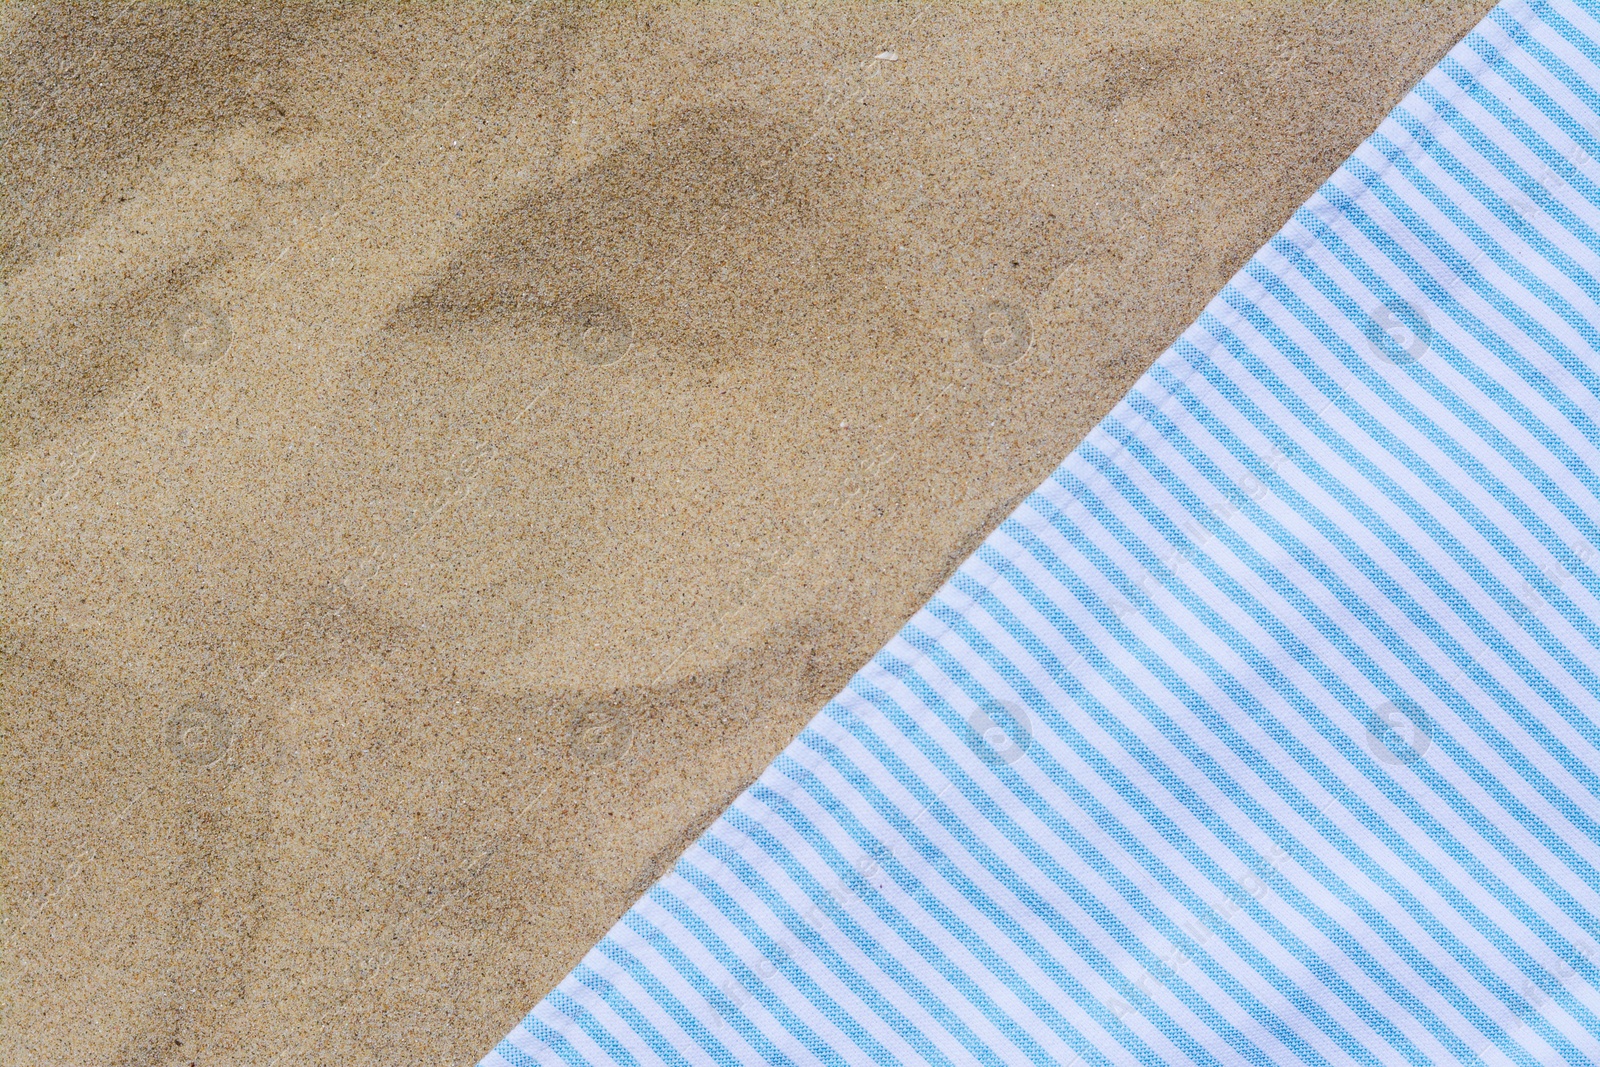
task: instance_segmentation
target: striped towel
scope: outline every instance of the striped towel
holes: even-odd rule
[[[1513,0],[1461,41],[1218,296],[1107,417],[482,1064],[908,1065],[1585,1064],[1600,1062],[1600,254],[1600,4]]]

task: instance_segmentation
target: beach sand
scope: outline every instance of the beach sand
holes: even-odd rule
[[[4,152],[0,188],[0,446],[4,459],[0,1011],[0,1062],[19,1065],[472,1063],[534,1004],[1070,449],[1225,282],[1489,4],[1327,4],[440,6],[10,4],[1,9]]]

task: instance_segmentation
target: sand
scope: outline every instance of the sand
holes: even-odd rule
[[[1461,4],[763,5],[377,7],[12,4],[1,9],[4,133],[0,192],[0,450],[4,456],[0,1062],[11,1064],[471,1063],[535,1003],[1079,438],[1402,94],[1489,6]]]

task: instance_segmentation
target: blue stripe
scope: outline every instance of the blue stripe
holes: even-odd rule
[[[817,955],[841,985],[888,1024],[892,1031],[931,1063],[947,1066],[950,1061],[937,1045],[888,1000],[881,991],[846,962],[845,956],[815,930],[800,920],[799,915],[740,854],[720,840],[711,839],[701,844],[708,854],[719,860],[754,898],[774,913],[789,935]],[[716,905],[758,944],[782,974],[794,984],[816,986],[773,939],[759,932],[748,916],[720,887],[709,883],[702,872],[691,868],[693,885],[714,898]],[[839,1024],[853,1035],[866,1032],[837,1005],[833,1007],[840,1015]],[[871,957],[875,946],[852,940],[848,948]],[[874,1043],[877,1053],[894,1062],[888,1052]]]
[[[1271,866],[1152,751],[1068,672],[1038,637],[1021,625],[991,592],[974,593],[983,609],[1013,639],[1023,646],[1063,689],[1153,777],[1164,786],[1251,871]],[[1156,728],[1217,785],[1277,845],[1372,927],[1415,970],[1441,980],[1427,958],[1397,935],[1390,924],[1223,773],[1216,769],[1215,761],[1173,726],[1169,718],[1145,695],[1123,685],[1121,692]],[[1349,956],[1397,1002],[1407,1007],[1426,1028],[1467,1062],[1476,1062],[1469,1049],[1351,936],[1287,881],[1276,881],[1272,888]],[[1014,666],[996,658],[991,645],[966,621],[935,606],[936,613],[945,616],[962,639],[1021,692],[1038,715],[1050,715],[1043,697],[1022,682]],[[1117,677],[1117,671],[1107,675],[1107,660],[1052,603],[1041,596],[1031,603],[1102,676]],[[1452,1004],[1483,1026],[1489,1026],[1454,986],[1445,982]],[[930,651],[943,670],[962,681],[968,676],[951,656]],[[1174,831],[1171,836],[1196,866],[1210,866],[1210,861]],[[1292,806],[1301,817],[1312,821],[1314,808],[1302,800]],[[1140,812],[1155,823],[1168,821],[1148,806]],[[1349,846],[1342,832],[1330,835],[1336,844]],[[1017,587],[1024,596],[1036,592],[1028,582],[1027,588]],[[1064,569],[1056,577],[1065,581],[1071,573]],[[1503,1037],[1492,1027],[1484,1032]],[[1114,772],[1097,766],[1104,776]]]
[[[622,919],[622,925],[642,937],[654,947],[673,968],[674,974],[686,981],[691,989],[714,1006],[721,1018],[731,1021],[740,1035],[769,1063],[782,1067],[794,1067],[794,1061],[734,1006],[731,1000],[714,987],[702,972],[665,932],[642,917],[637,909],[631,909]],[[706,1054],[719,1064],[736,1065],[738,1061],[707,1027],[672,994],[670,987],[638,960],[628,956],[625,963],[628,973],[638,981]],[[606,951],[608,958],[617,959],[620,950],[614,946]]]
[[[1464,605],[1464,597],[1446,585],[1420,555],[1298,446],[1290,459],[1332,496],[1337,498],[1372,531],[1380,533],[1387,546],[1445,600]],[[1441,685],[1441,696],[1491,747],[1580,829],[1596,840],[1596,825],[1457,693]],[[1446,732],[1439,741],[1459,764],[1542,842],[1558,854],[1592,886],[1596,885],[1593,868],[1532,815]],[[1404,593],[1391,589],[1393,601],[1464,669],[1481,674],[1484,688],[1499,695],[1503,706],[1521,722],[1535,728],[1540,725],[1485,672],[1474,670],[1478,664]],[[1456,557],[1465,570],[1477,574],[1483,570],[1424,510],[1395,489],[1390,480],[1373,468],[1370,479]],[[1196,362],[1219,392],[1233,399],[1236,407],[1259,430],[1275,438],[1279,433],[1208,359],[1195,355]],[[1176,387],[1174,393],[1230,454],[1248,464],[1253,458],[1249,450],[1198,405],[1188,390]],[[1302,496],[1271,475],[1273,493],[1325,527],[1334,526],[1307,504]],[[1581,781],[1594,784],[1597,778],[1563,747],[1552,741],[1547,748]],[[1321,422],[1312,429],[1349,463],[1365,464],[1342,439]],[[1263,369],[1257,379],[1267,383],[1286,406],[1297,407],[1304,418],[1305,406],[1282,389],[1280,383]],[[1405,649],[1404,643],[1382,634],[1390,650]],[[1463,606],[1457,613],[1470,620],[1477,615]],[[1529,876],[1544,880],[1548,892],[1555,888],[1542,873]],[[1490,643],[1503,645],[1505,641],[1490,633]],[[1437,680],[1437,672],[1424,668],[1421,673]],[[1548,730],[1529,731],[1548,739]]]
[[[997,1007],[981,986],[952,964],[942,951],[893,908],[843,856],[818,834],[807,819],[786,798],[759,784],[751,790],[752,798],[763,802],[818,851],[826,865],[898,935],[1003,1032],[1019,1051],[1035,1064],[1053,1064],[1057,1062],[1017,1023]],[[758,844],[803,889],[812,903],[852,940],[871,941],[834,898],[769,832],[740,811],[729,812],[729,823]],[[970,1030],[952,1014],[949,1006],[931,997],[904,967],[875,946],[873,959],[901,983],[919,989],[918,999],[973,1055],[990,1064],[1003,1062],[996,1054],[976,1041]],[[864,835],[859,842],[876,864],[892,864],[892,860],[879,859],[883,844]],[[824,802],[836,809],[842,805],[823,790]],[[793,767],[792,761],[776,764],[781,770]]]
[[[1152,907],[1148,899],[1033,792],[1022,781],[1011,782],[1013,792],[1063,840],[1089,862],[1098,875],[1115,884],[1142,917],[1163,927],[1162,934],[1200,958],[1208,973],[1237,994],[1240,987],[1192,939]],[[904,817],[836,747],[817,740],[813,745],[881,815],[894,821],[897,829],[919,854],[935,862],[943,857]],[[960,866],[946,861],[937,865],[940,872],[982,914],[1001,928],[1030,958],[1047,966],[1049,957],[1042,958],[1038,943],[960,873]],[[850,726],[852,732],[902,784],[913,788],[917,781],[878,736],[841,708],[832,713]],[[903,711],[881,691],[867,688],[860,693],[907,731],[906,735],[931,759],[939,759],[938,749],[929,745],[923,733],[905,720]],[[1264,1011],[1254,999],[1247,996],[1242,1001],[1258,1019],[1309,1062],[1321,1062],[1316,1053],[1279,1020]],[[1047,861],[1048,854],[1006,822],[998,825],[1009,839],[1024,841],[1030,859],[1038,857],[1048,878],[1061,885],[1059,870]],[[1016,872],[987,852],[977,857],[983,868],[1009,887],[1026,884]],[[966,800],[981,804],[987,795],[976,789],[973,782],[953,766],[946,768]],[[1088,896],[1073,880],[1062,886],[1081,899]],[[904,664],[885,658],[896,675],[906,680]],[[1064,985],[1063,990],[1078,999],[1081,985]],[[1204,1001],[1191,997],[1190,1005],[1204,1008]],[[1362,1051],[1351,1043],[1348,1050],[1360,1056]],[[1116,830],[1123,839],[1129,835],[1120,825]],[[848,808],[835,812],[841,818],[848,817]],[[1135,985],[1118,989],[1140,993]],[[1216,916],[1205,909],[1212,920]]]
[[[721,884],[685,860],[678,869],[684,880],[710,901],[728,922],[751,942],[788,982],[805,995],[815,1008],[836,1027],[847,1034],[874,1063],[887,1067],[894,1067],[901,1062],[848,1011],[839,1005],[811,975],[801,970],[784,951],[781,943],[758,925]],[[780,919],[790,936],[802,937],[808,947],[815,945],[834,975],[843,978],[844,987],[864,1001],[883,1003],[870,986],[843,963],[840,954],[811,931],[808,937],[799,934],[792,909],[785,907]],[[736,875],[748,876],[748,864],[734,868],[738,856],[716,839],[706,839],[701,845],[709,854],[731,868]],[[897,1011],[887,1020],[895,1033],[904,1040],[913,1031]],[[764,980],[745,967],[745,974],[756,986],[746,986],[759,996],[770,996]],[[771,907],[782,907],[771,893],[757,899]],[[930,1047],[928,1040],[919,1034],[918,1047]]]
[[[626,1067],[637,1067],[637,1061],[627,1050],[625,1046],[594,1018],[593,1014],[561,989],[553,990],[548,999],[550,1005],[572,1019],[610,1056]],[[613,998],[610,984],[581,963],[573,972],[577,980],[587,988],[598,992],[609,1004]],[[671,1055],[671,1050],[664,1045],[652,1028],[647,1025],[642,1029],[635,1029],[660,1053]],[[637,1013],[619,1013],[632,1024],[637,1018]],[[676,1057],[672,1062],[682,1063],[681,1057]]]
[[[877,859],[891,877],[997,977],[1048,1026],[1074,1048],[1077,1055],[1100,1065],[1110,1063],[1050,1002],[1026,983],[1008,963],[950,908],[909,873],[892,855]],[[1008,930],[1018,944],[1053,977],[1060,989],[1071,994],[1071,988],[1062,982],[1064,973],[1015,922],[1008,923],[1006,913],[961,873],[961,867],[912,828],[912,824],[830,743],[814,735],[809,741],[879,813],[889,820],[924,861],[935,868],[985,917]],[[784,754],[773,765],[796,781],[844,827],[852,840],[865,850],[873,840],[851,811],[822,785],[817,776]],[[794,805],[768,788],[757,786],[751,793],[787,817]],[[812,829],[805,838],[817,848],[824,839]],[[907,785],[921,784],[914,776],[906,778]],[[879,748],[882,740],[865,730]],[[858,730],[861,724],[846,716]]]
[[[1466,518],[1476,514],[1464,500],[1459,501],[1446,480],[1428,471],[1411,450],[1397,442],[1381,421],[1353,404],[1348,394],[1314,371],[1304,353],[1294,346],[1260,309],[1230,290],[1225,296],[1238,307],[1245,309],[1251,325],[1299,368],[1315,377],[1319,389],[1371,438],[1420,477],[1441,497],[1454,502],[1456,513]],[[1588,742],[1600,748],[1600,731],[1558,688],[1545,681],[1507,640],[1495,637],[1490,645]],[[1349,364],[1360,363],[1350,347],[1284,287],[1273,284],[1269,291],[1323,342]],[[1470,658],[1464,656],[1453,661],[1474,673],[1474,681],[1495,697],[1498,704],[1531,731],[1537,728],[1521,707],[1487,671],[1476,668]],[[1417,427],[1442,449],[1451,450],[1451,445],[1430,421],[1416,414],[1415,409],[1374,380],[1375,390],[1410,424]],[[1278,394],[1285,403],[1292,403],[1303,425],[1310,426],[1323,443],[1334,443],[1347,463],[1352,461],[1354,450],[1332,438],[1304,404],[1289,400],[1291,394],[1285,389]],[[1241,343],[1231,350],[1264,385],[1277,380]],[[1489,573],[1478,568],[1464,549],[1452,555],[1463,567],[1480,570],[1480,585],[1493,589],[1502,588]],[[1390,482],[1374,464],[1364,464],[1364,470],[1380,481],[1376,485],[1390,495]],[[1454,540],[1438,534],[1434,540],[1449,550]],[[1472,473],[1476,464],[1462,456],[1462,467]],[[1569,768],[1583,780],[1588,774],[1574,769],[1577,765],[1568,759]],[[1407,512],[1415,519],[1427,511],[1418,507]],[[1461,713],[1465,705],[1457,704],[1456,710]]]
[[[1404,698],[1404,692],[1277,569],[1270,566],[1225,524],[1218,522],[1185,485],[1138,441],[1128,436],[1123,443],[1193,515],[1213,528],[1212,532],[1333,643],[1391,699]],[[1455,961],[1516,1013],[1526,1019],[1532,1008],[1431,914],[1391,880],[1390,894],[1450,952]],[[1270,532],[1274,541],[1285,547],[1374,633],[1386,627],[1367,605],[1359,603],[1321,561],[1286,533],[1279,524],[1246,498],[1242,509],[1258,528]],[[1346,737],[1346,757],[1455,859],[1470,868],[1470,853],[1441,830],[1415,800],[1355,748]],[[1421,975],[1459,1006],[1493,1037],[1501,1032],[1430,963],[1426,961]],[[1169,518],[1125,494],[1155,527],[1162,528],[1173,543],[1183,538]],[[1459,903],[1450,883],[1430,867],[1415,868],[1431,889]],[[1375,815],[1364,821],[1367,829],[1406,854],[1400,836]],[[1361,704],[1342,683],[1331,682],[1330,688],[1352,712]],[[1320,533],[1335,541],[1341,534],[1326,520],[1316,524]],[[1385,645],[1394,651],[1400,643],[1387,633]],[[1180,448],[1193,462],[1199,457],[1182,444]],[[1197,552],[1193,562],[1202,568],[1208,565]],[[1563,1046],[1571,1044],[1551,1030],[1551,1036]],[[1496,897],[1506,904],[1510,896],[1502,891]],[[1468,910],[1463,916],[1473,920],[1476,910]],[[1384,880],[1382,873],[1373,867],[1375,879]],[[1576,1051],[1563,1047],[1564,1054],[1576,1056]],[[1535,1026],[1544,1027],[1543,1020],[1533,1019]]]
[[[975,1039],[973,1033],[955,1014],[899,961],[858,924],[819,883],[797,863],[773,836],[738,810],[728,812],[729,826],[744,833],[786,872],[797,879],[809,899],[860,952],[910,994],[920,1007],[973,1055],[993,1067],[1003,1062],[996,1053]],[[966,984],[971,1002],[1012,1035],[1020,1037],[1031,1051],[1030,1059],[1037,1063],[1054,1063],[994,1008],[988,997],[979,993],[981,1000],[970,997],[978,987],[957,977],[957,984]],[[888,921],[892,931],[903,936],[918,937],[899,916]],[[860,898],[876,898],[869,885],[858,884],[853,887]],[[926,952],[930,945],[920,938],[924,956],[938,968],[943,956],[935,957]],[[765,901],[778,899],[763,882],[756,890]],[[778,797],[764,788],[755,798],[778,804]],[[799,926],[815,937],[817,932],[801,920]],[[892,912],[877,899],[881,914]],[[927,1048],[937,1048],[928,1040]],[[946,965],[944,973],[952,973]]]
[[[984,871],[996,879],[1103,980],[1152,1021],[1196,1062],[1214,1062],[1212,1057],[1176,1027],[1164,1011],[1097,948],[1093,940],[1071,924],[1032,883],[1000,861],[973,830],[944,808],[932,809],[942,828],[958,840]],[[993,826],[1057,887],[1062,889],[1149,972],[1181,991],[1188,989],[1150,949],[1135,939],[1124,923],[1042,848],[1020,831],[988,793],[976,787],[936,748],[925,753],[939,762],[944,773]],[[1143,1063],[1156,1062],[1142,1040],[1113,1015],[1065,970],[1057,972],[1067,982],[1066,991]],[[886,653],[880,653],[878,662],[949,722],[954,713],[947,704]],[[891,718],[903,720],[903,712],[884,694],[859,677],[850,684],[853,690]],[[853,718],[835,704],[829,712],[857,732]],[[1249,1046],[1243,1053],[1252,1062],[1261,1062],[1261,1051]],[[1204,1002],[1190,996],[1191,1006],[1204,1016]],[[1021,938],[1020,947],[1030,948],[1029,939]]]
[[[518,1026],[530,1036],[558,1052],[563,1060],[572,1067],[589,1067],[588,1061],[576,1050],[564,1036],[530,1013]],[[506,1038],[494,1051],[516,1067],[539,1067],[539,1062]]]
[[[708,923],[682,900],[659,885],[648,893],[651,900],[678,919],[698,942],[712,953],[719,963],[742,988],[752,993],[762,1005],[776,1017],[789,1033],[802,1043],[820,1061],[834,1067],[844,1067],[848,1061],[801,1019],[795,1011],[771,992],[715,932]],[[724,994],[712,1003],[726,1016],[732,1015],[741,1031],[751,1024]],[[692,869],[676,872],[687,881]]]

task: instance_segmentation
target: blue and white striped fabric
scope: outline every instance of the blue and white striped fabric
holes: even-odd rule
[[[1455,48],[1231,283],[1098,427],[544,1001],[483,1061],[485,1065],[892,1065],[1585,1064],[1600,1062],[1600,237],[1600,3],[1505,2]]]

